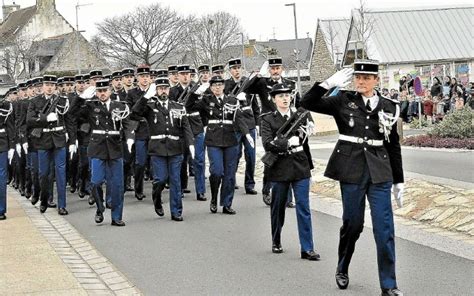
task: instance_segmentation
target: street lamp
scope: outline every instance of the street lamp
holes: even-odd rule
[[[300,71],[299,58],[298,39],[297,26],[296,11],[296,7],[295,3],[288,3],[290,4],[285,4],[285,6],[293,6],[294,17],[295,37],[295,54],[297,70],[297,87],[298,91],[300,94],[301,96],[301,84]]]
[[[76,52],[76,67],[78,71],[78,74],[81,74],[80,60],[79,53],[79,34],[82,32],[86,32],[84,31],[80,31],[79,28],[79,22],[78,13],[79,7],[92,5],[92,3],[80,4],[79,5],[79,0],[78,0],[76,6],[75,5],[76,15],[76,36],[75,40]]]
[[[242,65],[245,70],[245,49],[244,40],[244,36],[243,32],[239,32],[235,34],[237,35],[241,35],[242,52]]]

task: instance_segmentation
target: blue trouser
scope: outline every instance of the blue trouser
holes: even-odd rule
[[[170,193],[170,209],[171,215],[176,217],[182,215],[183,209],[182,204],[181,185],[181,181],[180,177],[181,167],[183,160],[183,154],[180,154],[172,156],[151,156],[151,161],[153,169],[154,176],[154,182],[164,186],[164,185],[169,179]]]
[[[135,193],[143,193],[144,179],[145,168],[147,157],[147,141],[145,140],[136,140],[135,143],[135,164],[134,185]]]
[[[285,218],[285,212],[288,199],[288,194],[291,186],[294,192],[296,203],[296,210],[298,230],[301,251],[305,252],[313,250],[312,224],[311,219],[311,212],[309,204],[309,192],[310,178],[289,182],[273,182],[271,208],[271,223],[273,244],[281,244],[281,233]]]
[[[7,202],[6,197],[7,199],[6,192],[7,187],[8,167],[8,152],[6,151],[4,152],[0,152],[0,215],[5,214],[7,210]]]
[[[58,208],[66,208],[66,148],[62,147],[63,148],[55,148],[48,150],[38,150],[39,175],[41,186],[41,205],[46,206],[49,198],[53,195],[50,191],[52,190],[51,185],[52,168],[54,167],[58,197]],[[54,166],[51,165],[54,161]]]
[[[239,145],[227,147],[222,147],[208,146],[208,156],[210,163],[210,175],[220,179],[222,177],[222,182],[220,196],[220,206],[231,207],[234,195],[235,185],[235,180],[237,161],[238,151]]]
[[[195,187],[196,191],[196,194],[204,194],[206,190],[205,189],[205,153],[206,147],[204,143],[205,137],[204,133],[200,133],[195,136],[194,140],[195,154],[193,162]]]
[[[343,225],[340,230],[338,270],[340,272],[348,273],[349,265],[355,248],[355,244],[360,235],[363,230],[364,225],[365,199],[366,195],[370,206],[373,229],[376,244],[380,286],[384,289],[395,288],[397,287],[395,272],[395,251],[394,232],[393,215],[391,203],[391,190],[392,182],[387,182],[372,184],[368,169],[369,168],[365,167],[362,179],[359,184],[353,184],[340,182],[343,206]]]
[[[255,146],[253,147],[251,146],[246,137],[239,132],[236,132],[237,138],[239,145],[239,154],[238,159],[240,160],[242,153],[242,146],[244,146],[244,154],[246,163],[245,172],[245,190],[253,190],[255,186],[255,182],[254,178],[256,158],[256,151]],[[256,139],[256,129],[250,129],[249,132],[253,140],[256,144],[255,138]]]
[[[112,220],[122,220],[124,194],[123,171],[123,159],[121,158],[109,160],[105,160],[96,158],[91,158],[91,182],[94,192],[93,194],[98,194],[101,202],[103,199],[101,190],[102,184],[106,181],[109,185],[108,190],[110,189],[112,215]],[[99,210],[103,206],[103,204],[96,203]]]

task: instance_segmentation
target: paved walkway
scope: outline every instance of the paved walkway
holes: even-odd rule
[[[45,214],[41,214],[30,202],[12,189],[8,187],[8,205],[7,220],[0,222],[0,289],[2,295],[28,294],[45,295],[139,295],[140,291],[136,288],[103,256],[86,240],[62,217],[53,209],[49,209]]]

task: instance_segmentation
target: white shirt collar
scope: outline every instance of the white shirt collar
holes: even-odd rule
[[[374,93],[372,97],[366,97],[362,95],[363,101],[364,101],[364,105],[366,105],[368,100],[370,99],[370,105],[372,110],[373,110],[377,107],[379,100],[379,98],[376,92],[374,90]]]
[[[289,117],[287,118],[291,117],[291,110],[290,107],[287,111],[287,112],[284,113],[279,110],[278,111],[281,115],[283,117],[286,115]]]

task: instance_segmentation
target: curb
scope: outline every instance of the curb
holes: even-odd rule
[[[80,284],[83,289],[90,295],[143,295],[134,284],[129,281],[112,263],[97,250],[63,217],[58,215],[56,211],[50,210],[43,214],[40,213],[37,207],[33,206],[29,200],[21,196],[9,187],[7,196],[15,198],[35,226],[52,247]]]

